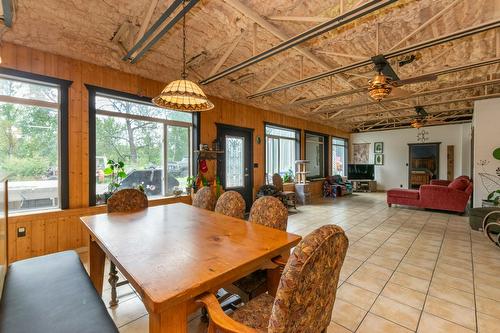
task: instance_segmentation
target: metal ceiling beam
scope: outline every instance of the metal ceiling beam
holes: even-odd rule
[[[397,2],[399,0],[373,0],[344,14],[342,14],[324,23],[318,25],[281,43],[271,48],[240,63],[226,69],[199,82],[202,84],[207,84],[211,83],[237,71],[262,61],[268,58],[298,45],[327,32],[345,25],[355,20],[393,3]]]
[[[473,96],[456,99],[430,103],[419,103],[419,106],[425,107],[456,103],[463,102],[471,102],[484,99],[500,97],[500,93],[495,93],[493,94],[484,94],[477,96]],[[402,107],[389,109],[381,111],[382,110],[376,111],[366,112],[362,114],[355,115],[351,114],[343,116],[336,118],[336,120],[341,120],[351,118],[355,116],[364,116],[374,114],[379,114],[397,111],[408,110],[413,110],[415,106],[409,106],[407,107]]]
[[[383,54],[388,59],[437,45],[463,38],[479,33],[500,27],[500,20],[491,21],[469,28],[458,31],[447,35],[432,39],[416,44]],[[348,65],[340,67],[315,75],[279,86],[248,96],[251,99],[267,95],[278,92],[282,90],[302,85],[322,79],[333,75],[342,73],[372,64],[371,58]]]
[[[386,131],[399,129],[406,128],[413,128],[408,124],[403,124],[401,125],[394,123],[390,124],[387,124],[386,127],[373,128],[367,129],[357,129],[359,134],[360,133],[365,132]],[[470,120],[459,120],[455,121],[448,121],[445,123],[431,124],[427,124],[423,127],[428,127],[439,126],[457,124],[469,123],[472,121]]]
[[[422,96],[430,95],[459,90],[471,88],[478,86],[489,85],[500,83],[500,80],[489,80],[478,83],[474,83],[443,88],[435,89],[436,90],[423,91],[406,96],[390,98],[385,99],[379,102],[373,100],[368,102],[337,107],[332,109],[327,109],[316,112],[317,113],[328,113],[335,112],[341,110],[348,110],[366,106],[376,105],[414,98]],[[460,71],[466,69],[471,69],[469,68],[464,68],[467,66],[459,66],[452,69],[443,70],[444,74],[435,74],[440,75],[447,74]],[[480,65],[482,66],[500,63],[500,57],[495,59],[479,63],[485,63],[485,65]],[[476,62],[472,68],[480,67]]]
[[[165,22],[168,17],[176,10],[183,1],[184,0],[175,0],[172,4],[143,36],[132,48],[123,59],[125,61],[129,60],[131,63],[135,63],[141,59],[149,49],[157,43],[165,34],[199,2],[199,0],[190,0],[168,23],[162,28],[160,28]],[[158,33],[152,38],[153,34],[159,29]],[[147,45],[143,46],[147,41]]]
[[[365,124],[370,125],[374,122],[376,122],[382,120],[389,120],[403,118],[408,118],[410,117],[415,118],[416,113],[415,115],[414,111],[410,111],[413,113],[398,114],[387,117],[380,118],[376,118],[361,120],[351,121],[347,121],[344,123],[348,125],[352,125]],[[458,112],[468,111],[472,109],[471,107],[466,107],[468,108],[449,109],[445,109],[437,111],[429,112],[428,111],[428,115],[438,115],[443,113]]]
[[[495,58],[477,62],[470,64],[449,68],[442,70],[428,73],[424,74],[414,77],[416,79],[423,77],[435,75],[437,76],[444,75],[460,71],[467,70],[479,67],[484,66],[495,64],[500,62],[500,57]],[[316,98],[297,101],[293,103],[290,103],[290,106],[299,106],[303,105],[327,100],[349,95],[368,91],[368,86],[361,88],[345,91],[330,95],[321,96]],[[416,94],[394,98],[385,99],[380,102],[371,102],[359,104],[358,106],[364,106],[372,104],[379,104],[384,102],[388,102],[411,98],[423,94],[428,94],[432,92],[427,91],[423,91]],[[347,109],[356,107],[352,105],[347,107],[342,107],[342,109]],[[324,111],[327,112],[332,112],[332,109]]]

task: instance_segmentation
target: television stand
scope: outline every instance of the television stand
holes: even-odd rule
[[[349,180],[352,184],[353,188],[353,192],[376,192],[377,190],[377,184],[375,180]]]

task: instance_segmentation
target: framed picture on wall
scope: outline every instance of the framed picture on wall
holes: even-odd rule
[[[383,165],[384,163],[384,155],[382,154],[375,154],[374,162],[376,162],[373,164],[378,165]]]
[[[383,153],[383,149],[384,143],[382,142],[375,142],[374,145],[374,152],[375,154],[379,154]]]

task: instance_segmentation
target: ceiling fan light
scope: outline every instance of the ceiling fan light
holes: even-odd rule
[[[374,78],[368,81],[369,85],[369,94],[371,98],[379,102],[390,94],[392,90],[391,80],[387,77],[381,73],[380,73],[376,75],[375,74]]]
[[[419,119],[415,119],[411,121],[410,126],[414,128],[418,129],[422,127],[423,127],[424,123]]]

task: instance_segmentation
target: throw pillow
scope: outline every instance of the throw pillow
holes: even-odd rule
[[[458,178],[454,180],[447,186],[450,188],[461,191],[465,191],[469,184],[469,181],[466,179],[462,178]]]

